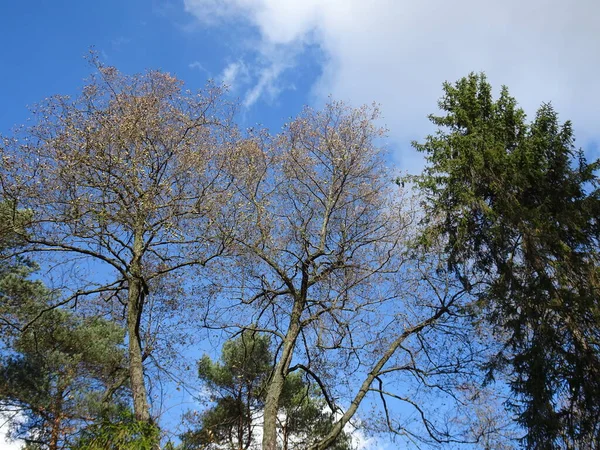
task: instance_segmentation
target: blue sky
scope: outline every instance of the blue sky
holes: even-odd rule
[[[595,19],[600,16],[600,3],[594,0],[540,0],[489,2],[473,0],[408,2],[403,0],[144,0],[66,1],[34,0],[0,2],[1,67],[0,76],[0,134],[29,117],[26,107],[52,94],[76,93],[91,69],[82,58],[93,45],[105,63],[131,73],[154,67],[167,71],[184,80],[190,88],[201,88],[208,77],[231,84],[231,95],[241,101],[240,120],[246,127],[260,123],[277,130],[286,119],[297,114],[304,104],[319,106],[330,96],[357,104],[377,102],[382,106],[385,125],[390,129],[388,143],[402,169],[417,170],[420,162],[408,145],[412,139],[421,139],[430,129],[425,115],[434,111],[443,80],[453,81],[471,71],[485,71],[496,88],[505,83],[530,115],[541,102],[552,101],[563,118],[573,119],[579,144],[590,151],[596,149],[600,134],[595,124],[600,116],[600,85],[596,79],[600,63],[600,32]]]
[[[0,48],[0,58],[3,68],[0,72],[0,133],[6,133],[15,125],[23,123],[29,115],[26,107],[54,94],[71,94],[80,89],[92,69],[83,58],[91,46],[95,48],[104,63],[118,67],[122,71],[130,73],[158,68],[171,73],[184,80],[189,88],[195,89],[203,86],[208,78],[230,82],[232,96],[244,102],[246,93],[258,79],[241,64],[260,65],[260,57],[252,49],[252,42],[260,38],[250,25],[240,24],[205,27],[196,17],[185,11],[183,3],[135,0],[119,1],[109,0],[100,2],[84,1],[5,1],[0,4],[0,33],[3,44]],[[297,113],[303,105],[309,102],[310,87],[321,72],[311,49],[302,52],[307,56],[306,61],[285,75],[280,88],[274,83],[266,87],[256,100],[245,104],[240,113],[240,121],[253,125],[258,122],[276,127],[286,118]],[[236,81],[224,79],[228,69],[238,66]]]
[[[551,101],[563,119],[572,118],[579,145],[596,156],[600,137],[600,83],[596,80],[600,65],[600,3],[596,0],[508,0],[487,3],[479,0],[422,0],[235,0],[5,0],[0,3],[0,134],[8,134],[13,126],[24,123],[29,115],[27,107],[53,94],[76,94],[92,70],[83,58],[93,45],[103,62],[130,73],[159,68],[184,80],[190,89],[202,88],[208,77],[231,85],[231,96],[240,100],[239,120],[245,127],[261,123],[276,130],[306,104],[318,107],[330,96],[356,104],[380,102],[385,122],[390,131],[386,143],[400,169],[415,171],[420,167],[420,159],[409,146],[412,139],[421,139],[431,129],[425,115],[435,111],[443,80],[455,80],[471,71],[485,71],[496,89],[505,83],[531,117],[539,103]]]

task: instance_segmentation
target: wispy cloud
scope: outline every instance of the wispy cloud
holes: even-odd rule
[[[301,32],[303,19],[302,11],[296,11],[299,15],[292,21],[286,21],[283,27],[277,30],[272,38],[263,36],[263,29],[260,27],[260,40],[254,43],[253,38],[247,37],[255,45],[239,45],[243,50],[243,57],[225,67],[221,77],[224,83],[230,85],[234,91],[244,86],[245,90],[242,103],[246,107],[250,107],[260,100],[273,101],[283,90],[293,88],[292,84],[284,80],[286,72],[295,66],[298,57],[304,50],[304,46],[310,38],[310,33]],[[274,16],[269,8],[277,2],[257,0],[184,0],[185,9],[204,25],[218,25],[230,21],[248,21],[253,25],[268,19],[263,14]],[[289,24],[298,24],[299,28],[295,30]],[[312,7],[302,9],[309,12],[314,11]],[[279,12],[286,12],[285,8]]]
[[[198,20],[205,24],[215,24],[225,19],[229,19],[252,12],[257,6],[256,2],[252,0],[248,1],[244,0],[184,0],[184,9],[195,16]]]
[[[247,65],[242,59],[228,64],[223,70],[219,78],[220,81],[229,88],[231,92],[235,92],[242,86],[247,85],[250,81],[250,73]]]
[[[600,14],[600,2],[593,0],[566,2],[562,0],[508,0],[501,2],[482,2],[478,0],[431,0],[420,2],[404,0],[330,0],[326,2],[318,0],[184,0],[186,10],[203,23],[246,23],[260,35],[260,55],[268,63],[248,68],[258,73],[255,84],[246,96],[246,103],[251,104],[262,96],[275,93],[280,80],[294,63],[302,63],[297,57],[307,45],[319,47],[323,55],[322,75],[312,90],[321,99],[329,94],[358,103],[380,102],[389,125],[396,138],[404,140],[421,135],[428,129],[426,115],[434,110],[444,80],[455,80],[471,71],[485,71],[495,87],[505,83],[528,112],[532,113],[541,102],[552,101],[564,119],[572,117],[578,135],[597,134],[596,122],[600,112],[600,85],[595,76],[600,68],[600,39],[596,19]]]
[[[189,68],[195,70],[206,73],[209,77],[211,76],[210,72],[198,61],[194,61],[189,64],[188,65]]]
[[[283,90],[292,88],[292,85],[285,80],[284,75],[287,70],[291,69],[295,66],[298,53],[301,49],[278,45],[264,45],[259,51],[258,55],[254,60],[252,65],[247,68],[252,81],[251,85],[245,93],[243,101],[244,106],[249,107],[256,103],[260,99],[264,99],[268,101],[274,101]]]
[[[123,36],[119,36],[111,41],[111,44],[113,49],[118,51],[128,44],[131,43],[131,39],[127,37]]]

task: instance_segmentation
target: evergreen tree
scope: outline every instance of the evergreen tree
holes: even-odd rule
[[[131,410],[122,407],[112,411],[106,412],[94,423],[83,430],[80,437],[73,446],[70,447],[71,450],[152,450],[157,448],[160,437],[160,430],[156,425],[137,420]],[[169,443],[165,449],[169,449]]]
[[[19,236],[24,234],[24,223],[28,220],[30,213],[26,211],[16,211],[9,201],[0,201],[0,340],[2,347],[9,346],[12,339],[19,334],[19,329],[25,325],[25,318],[32,316],[39,299],[48,294],[40,281],[31,279],[30,276],[37,268],[36,264],[24,257],[20,253],[23,243]]]
[[[25,221],[30,214],[26,211],[15,211],[8,202],[1,202],[0,207],[0,292],[0,316],[2,345],[0,349],[0,409],[10,414],[11,436],[25,440],[28,448],[51,449],[67,448],[84,426],[95,420],[101,412],[105,414],[120,402],[125,402],[123,385],[126,381],[126,361],[123,348],[124,330],[116,324],[97,318],[81,318],[70,311],[52,306],[55,295],[40,281],[30,278],[37,268],[35,263],[18,256],[24,229],[14,230],[15,226]],[[13,216],[5,221],[8,214]]]
[[[524,113],[504,86],[497,101],[492,96],[492,90],[484,75],[472,74],[454,84],[444,83],[444,95],[438,104],[443,115],[429,117],[438,128],[437,133],[414,147],[426,154],[428,165],[418,184],[425,196],[425,242],[443,238],[449,258],[449,268],[479,301],[474,314],[492,324],[503,346],[488,366],[490,378],[502,368],[510,369],[510,383],[516,399],[510,404],[518,411],[519,422],[526,430],[524,441],[528,448],[544,449],[563,448],[591,448],[600,438],[600,318],[598,249],[600,204],[597,176],[598,162],[588,163],[582,151],[575,149],[571,122],[560,123],[557,114],[550,104],[541,105],[532,123],[528,124]]]
[[[199,362],[199,377],[206,383],[214,406],[203,412],[199,418],[199,428],[186,432],[182,437],[182,448],[186,450],[198,448],[227,449],[252,449],[259,448],[256,440],[256,429],[260,424],[265,395],[264,388],[273,368],[273,356],[269,349],[270,343],[269,337],[251,330],[243,332],[238,338],[226,342],[223,347],[220,362],[215,362],[205,355]],[[283,449],[294,448],[307,448],[331,430],[334,417],[328,410],[325,403],[313,386],[305,382],[299,374],[292,373],[287,377],[280,402],[279,427],[280,444]],[[343,433],[332,448],[341,450],[350,448],[350,437]]]
[[[65,310],[55,309],[43,314],[35,324],[14,340],[13,346],[5,351],[0,361],[0,402],[4,409],[21,412],[12,424],[13,436],[31,443],[37,443],[50,450],[68,448],[81,429],[120,403],[125,403],[121,384],[126,380],[126,363],[122,346],[124,335],[123,330],[115,324],[97,318],[87,319],[80,318]]]
[[[183,437],[183,441],[188,447],[192,444],[223,445],[233,449],[248,449],[254,442],[254,431],[257,424],[255,420],[263,404],[263,396],[262,389],[271,369],[272,357],[269,351],[269,337],[245,331],[239,338],[228,341],[223,345],[222,354],[219,362],[214,362],[206,355],[198,362],[198,372],[200,379],[204,381],[210,393],[210,399],[216,404],[203,413],[200,419],[200,429],[186,433]]]
[[[334,421],[333,415],[316,387],[305,381],[299,373],[292,373],[286,378],[280,402],[282,420],[279,425],[283,450],[308,448],[330,432]],[[347,450],[352,448],[351,436],[344,431],[329,448],[333,450]]]

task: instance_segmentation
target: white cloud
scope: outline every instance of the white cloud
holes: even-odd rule
[[[0,432],[0,450],[19,450],[21,449],[23,444],[18,442],[10,442],[6,441],[6,439]]]
[[[218,79],[224,84],[228,86],[231,92],[235,92],[242,86],[246,85],[250,80],[250,74],[247,66],[243,60],[238,60],[227,65],[224,69]]]
[[[246,95],[246,103],[251,104],[264,93],[276,94],[277,79],[291,66],[306,44],[316,44],[323,52],[323,74],[312,89],[319,100],[329,94],[355,103],[380,102],[393,138],[403,142],[412,137],[421,137],[428,127],[425,115],[434,111],[443,80],[455,80],[471,71],[485,71],[495,87],[506,84],[528,113],[532,114],[541,102],[552,101],[563,118],[573,119],[577,134],[585,139],[597,134],[596,123],[600,113],[600,85],[597,81],[597,73],[600,68],[600,29],[596,23],[600,13],[600,3],[596,0],[580,0],[569,2],[562,0],[507,0],[500,2],[473,0],[427,0],[420,2],[404,0],[184,0],[186,10],[203,22],[243,21],[255,27],[260,37],[260,51],[270,63],[263,65],[255,87]]]
[[[231,63],[225,68],[221,77],[223,83],[231,87],[233,87],[238,74],[240,70],[240,63],[236,62],[237,63]]]
[[[350,433],[353,447],[358,450],[385,450],[389,448],[389,444],[381,440],[374,437],[369,437],[365,435],[362,431],[356,429],[352,430],[347,426],[345,430],[348,433]],[[397,446],[393,448],[395,448],[398,450],[402,450],[404,446],[399,447]]]
[[[0,438],[0,450],[19,450],[24,443],[20,441],[11,441],[13,442],[7,440],[8,424],[7,422],[3,422],[7,419],[4,417],[0,417],[1,422],[0,423]]]
[[[284,82],[282,74],[296,64],[296,58],[302,51],[305,44],[312,41],[311,30],[315,22],[316,4],[313,0],[284,5],[274,2],[267,4],[254,0],[184,0],[185,9],[192,14],[204,25],[213,25],[227,21],[248,21],[252,24],[267,23],[273,19],[278,26],[266,28],[259,27],[261,37],[258,42],[252,41],[248,47],[252,47],[252,57],[245,63],[241,59],[226,66],[220,78],[235,90],[243,84],[246,88],[242,102],[248,108],[261,98],[269,100],[275,99],[282,90],[292,88],[291,84]],[[282,14],[287,19],[283,22],[277,18]],[[268,31],[269,36],[263,35],[263,31]],[[239,76],[241,82],[236,85]]]
[[[210,72],[198,61],[194,61],[188,65],[189,68],[195,70],[197,70],[201,72],[205,72],[206,74],[210,76]]]
[[[255,68],[255,74],[256,80],[253,87],[248,90],[245,95],[243,101],[244,106],[249,107],[253,105],[258,99],[265,95],[269,100],[273,100],[285,88],[280,79],[281,74],[287,69],[291,67],[292,63],[286,58],[273,57],[267,59],[263,64]]]

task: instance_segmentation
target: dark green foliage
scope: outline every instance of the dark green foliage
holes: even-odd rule
[[[30,221],[32,215],[31,211],[17,210],[14,206],[14,202],[10,201],[0,201],[0,254],[4,259],[6,250],[18,248],[23,244],[22,238],[26,224]]]
[[[106,415],[94,424],[88,427],[82,432],[82,436],[76,444],[71,447],[71,450],[152,450],[157,448],[160,434],[159,429],[155,425],[140,421],[136,421],[132,412],[126,409],[121,409],[114,414],[110,415]]]
[[[3,345],[7,345],[13,336],[19,335],[18,330],[25,325],[29,319],[35,315],[36,309],[39,305],[39,299],[48,295],[46,289],[40,281],[31,280],[30,275],[38,268],[35,264],[20,254],[24,244],[18,236],[23,233],[23,227],[31,214],[26,211],[16,211],[10,202],[0,202],[0,339]]]
[[[0,356],[0,408],[4,411],[20,411],[11,423],[12,436],[27,439],[29,447],[35,446],[52,449],[65,448],[84,425],[94,420],[99,413],[110,411],[120,399],[126,379],[124,375],[125,359],[122,347],[125,332],[115,324],[101,319],[78,317],[68,310],[51,307],[55,296],[40,282],[30,278],[36,268],[35,264],[18,256],[21,243],[12,235],[13,228],[0,225],[0,254],[5,255],[0,261],[0,313],[2,345]],[[7,203],[1,203],[0,216],[12,214],[11,224],[18,223],[27,213],[13,212]]]
[[[233,448],[248,448],[253,442],[253,432],[255,425],[252,421],[252,417],[262,406],[263,395],[262,390],[271,370],[272,357],[269,351],[269,338],[252,332],[245,332],[239,338],[227,341],[223,346],[220,362],[214,362],[206,355],[198,362],[198,372],[200,379],[204,381],[211,394],[211,400],[216,404],[203,413],[200,419],[200,428],[186,433],[181,437],[185,448],[192,448],[196,445],[227,444]]]
[[[598,250],[600,203],[596,172],[599,162],[588,163],[582,151],[576,151],[570,122],[560,123],[551,105],[542,105],[531,125],[526,123],[525,115],[504,87],[497,101],[493,99],[490,86],[484,75],[472,74],[453,85],[446,83],[439,105],[444,115],[429,117],[439,131],[414,147],[426,154],[428,165],[423,176],[417,179],[426,201],[424,240],[444,239],[449,260],[448,267],[478,299],[477,317],[491,322],[504,346],[488,367],[491,378],[498,369],[511,368],[511,388],[515,394],[514,406],[527,433],[524,440],[528,448],[550,449],[560,447],[583,448],[600,439],[600,319]]]
[[[55,309],[46,312],[29,328],[14,340],[11,348],[6,350],[0,361],[0,402],[5,409],[12,410],[19,409],[26,420],[16,420],[12,425],[14,436],[43,442],[51,448],[64,448],[84,425],[93,421],[100,413],[110,411],[120,401],[125,401],[119,395],[123,390],[122,386],[126,380],[125,361],[122,345],[124,334],[121,328],[114,324],[100,319],[82,319],[65,310]]]
[[[335,417],[331,412],[315,387],[305,381],[299,373],[290,373],[286,379],[280,400],[282,414],[285,419],[280,425],[282,438],[285,444],[284,448],[297,449],[307,448],[311,445],[330,432]],[[347,450],[352,448],[351,436],[343,432],[329,449],[336,450]]]
[[[200,378],[207,383],[208,388],[212,390],[218,389],[234,397],[246,397],[259,398],[262,385],[268,375],[272,362],[269,348],[270,342],[268,337],[250,332],[245,332],[237,339],[227,341],[223,346],[220,362],[214,362],[206,355],[198,362],[198,373]]]
[[[206,384],[214,405],[199,416],[199,427],[182,435],[182,449],[213,448],[247,449],[256,447],[254,435],[264,402],[264,389],[273,367],[273,356],[269,349],[270,341],[268,337],[253,331],[246,331],[238,338],[228,341],[224,344],[219,362],[214,362],[206,355],[199,362],[199,376]],[[306,448],[330,431],[333,421],[333,415],[329,413],[324,402],[315,388],[308,383],[296,372],[287,376],[280,402],[281,408],[280,435],[284,448]],[[350,448],[350,437],[343,433],[333,448],[342,450]],[[193,420],[194,415],[190,414],[189,418]]]

